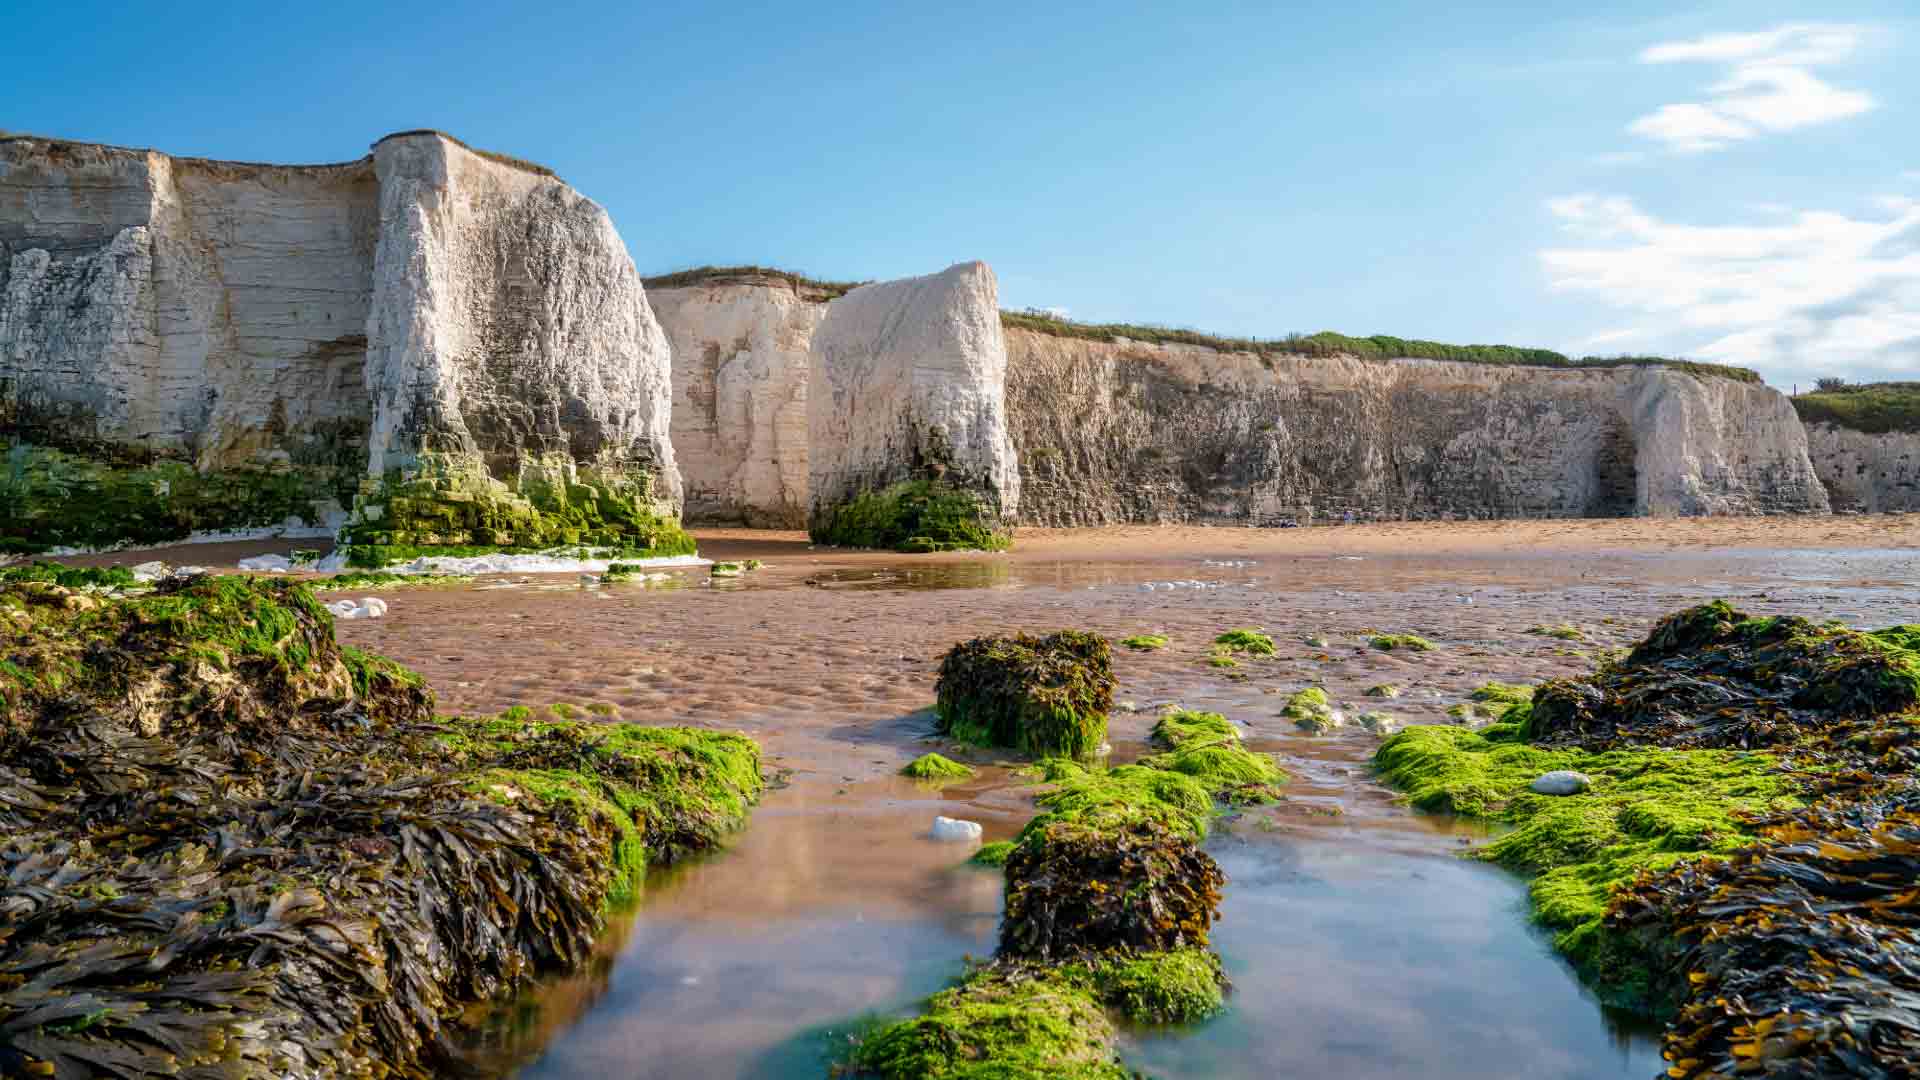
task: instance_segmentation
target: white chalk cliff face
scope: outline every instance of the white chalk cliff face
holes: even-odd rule
[[[423,452],[481,455],[494,477],[511,483],[529,462],[561,460],[611,470],[638,469],[651,476],[659,502],[678,508],[678,478],[668,432],[671,395],[667,339],[652,313],[626,248],[603,209],[551,175],[486,158],[436,134],[410,134],[381,140],[373,153],[380,191],[380,242],[374,265],[365,384],[375,403],[368,471],[404,470]]]
[[[2,497],[29,541],[111,543],[114,512],[125,511],[130,540],[180,539],[193,530],[339,520],[374,478],[410,471],[431,455],[434,469],[561,513],[560,534],[621,531],[608,524],[677,511],[679,482],[669,437],[669,350],[626,249],[603,210],[539,167],[472,151],[437,133],[410,133],[382,140],[369,158],[337,166],[273,166],[170,157],[162,153],[26,138],[0,139],[0,432],[29,456]],[[100,520],[82,529],[56,512],[53,494],[76,491],[101,503]],[[531,519],[529,506],[511,507],[516,529]],[[477,515],[494,532],[498,515]]]
[[[1868,433],[1817,421],[1806,426],[1812,460],[1831,497],[1835,509],[1873,513],[1920,510],[1920,432],[1900,432]]]
[[[1523,517],[1824,511],[1828,507],[1789,402],[1770,388],[1662,368],[1565,369],[1347,357],[1259,356],[1184,345],[1092,341],[1010,329],[1007,405],[1023,473],[1021,521],[1049,525],[1208,521],[1267,523],[1344,517]]]
[[[745,524],[757,527],[805,527],[808,507],[808,436],[807,387],[812,336],[827,311],[825,300],[809,297],[801,285],[777,279],[711,281],[684,287],[649,290],[648,300],[671,342],[673,397],[670,434],[683,480],[686,520]]]
[[[862,286],[831,302],[812,340],[808,385],[810,505],[815,516],[858,493],[909,479],[937,477],[981,495],[991,515],[1010,520],[1019,508],[1020,478],[1008,425],[1004,395],[1008,358],[998,309],[997,282],[986,264],[972,261],[933,275]]]

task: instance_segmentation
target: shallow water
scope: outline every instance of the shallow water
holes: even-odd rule
[[[1133,1066],[1163,1077],[1367,1076],[1645,1078],[1661,1071],[1655,1036],[1605,1014],[1527,923],[1520,881],[1453,855],[1479,831],[1400,808],[1366,769],[1377,740],[1352,725],[1325,739],[1300,735],[1276,715],[1289,692],[1321,684],[1347,716],[1378,707],[1409,723],[1447,723],[1445,709],[1488,678],[1525,683],[1587,670],[1602,651],[1632,644],[1661,613],[1722,594],[1757,612],[1842,617],[1865,627],[1920,621],[1920,559],[1911,547],[1712,549],[1663,543],[1658,529],[1629,544],[1534,549],[1488,540],[1484,550],[1300,550],[1323,539],[1217,529],[1181,550],[1138,543],[1137,531],[1101,535],[1093,558],[1025,554],[910,558],[814,551],[798,540],[702,541],[709,557],[767,559],[768,568],[733,580],[680,571],[668,582],[583,589],[573,574],[390,592],[388,617],[340,624],[342,640],[386,652],[429,677],[445,711],[493,712],[514,704],[599,704],[621,720],[743,729],[761,742],[768,771],[787,777],[726,852],[653,877],[641,903],[610,927],[595,965],[525,995],[475,1039],[475,1059],[531,1077],[815,1077],[863,1015],[903,1013],[995,945],[1000,875],[960,865],[967,851],[924,838],[936,813],[983,822],[989,839],[1010,836],[1033,812],[1029,790],[1005,767],[936,791],[894,775],[928,748],[991,765],[933,738],[929,706],[940,655],[973,634],[1077,626],[1118,637],[1152,631],[1173,639],[1161,652],[1115,651],[1121,710],[1110,724],[1116,758],[1139,753],[1156,707],[1168,701],[1221,711],[1247,724],[1251,746],[1274,753],[1293,776],[1285,803],[1225,822],[1209,845],[1231,876],[1216,939],[1237,987],[1228,1014],[1188,1032],[1130,1032],[1122,1049]],[[1213,635],[1238,626],[1263,627],[1279,654],[1220,672],[1203,664]],[[1429,654],[1379,653],[1361,640],[1373,630],[1418,632],[1440,646]],[[1568,643],[1526,632],[1537,624],[1578,624],[1588,639]],[[1362,696],[1377,682],[1402,688],[1394,701]]]

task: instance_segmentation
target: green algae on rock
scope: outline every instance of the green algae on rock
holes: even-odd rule
[[[886,1026],[865,1038],[852,1054],[850,1064],[855,1073],[897,1080],[1126,1080],[1130,1074],[1120,1065],[1112,1045],[1117,1033],[1100,1002],[1086,988],[1046,967],[1003,966],[977,968],[961,984],[930,997],[923,1015]]]
[[[944,657],[936,686],[938,730],[962,742],[1015,749],[1037,755],[1091,756],[1104,742],[1114,688],[1110,645],[1097,634],[1068,630],[1041,637],[1022,635],[976,638],[956,646]]]
[[[1899,633],[1874,635],[1791,617],[1751,618],[1722,600],[1664,618],[1627,658],[1582,679],[1550,681],[1479,734],[1448,728],[1413,728],[1382,745],[1375,765],[1418,806],[1501,820],[1516,827],[1473,854],[1535,876],[1530,889],[1536,919],[1555,931],[1555,943],[1607,1000],[1675,1018],[1665,1038],[1674,1077],[1732,1074],[1893,1076],[1920,1045],[1920,1009],[1911,1002],[1910,972],[1887,966],[1888,957],[1915,946],[1913,923],[1896,913],[1920,866],[1920,803],[1913,776],[1920,736],[1915,676],[1920,662]],[[1527,788],[1534,778],[1560,768],[1588,774],[1593,788],[1576,799],[1534,795]]]
[[[1166,635],[1152,634],[1142,634],[1128,637],[1122,640],[1121,644],[1126,647],[1141,651],[1153,651],[1164,647],[1169,643],[1169,639]]]
[[[1371,647],[1383,651],[1404,650],[1418,652],[1431,651],[1435,646],[1426,639],[1414,634],[1403,633],[1399,634],[1375,634],[1368,636],[1367,642]]]
[[[1363,692],[1364,696],[1377,698],[1390,699],[1401,697],[1401,690],[1393,684],[1377,684],[1366,688]]]
[[[839,547],[893,550],[909,553],[967,550],[996,551],[1009,549],[1013,538],[977,493],[936,480],[907,480],[884,488],[860,492],[839,505],[817,510],[809,531],[814,543]]]
[[[0,584],[20,582],[42,582],[68,589],[120,590],[134,588],[140,584],[129,569],[122,567],[76,567],[45,560],[35,560],[30,563],[0,567]]]
[[[162,544],[186,540],[191,534],[283,526],[291,517],[309,526],[321,526],[349,506],[365,466],[334,460],[329,450],[277,469],[249,466],[202,471],[185,461],[151,457],[75,452],[17,442],[0,462],[0,552],[38,553],[57,547],[106,548],[129,544]]]
[[[1278,797],[1277,787],[1286,781],[1286,775],[1270,755],[1245,750],[1238,728],[1222,714],[1176,709],[1163,713],[1150,734],[1150,740],[1165,751],[1140,760],[1143,766],[1191,776],[1200,782],[1213,796],[1231,804],[1271,801]]]
[[[1284,718],[1292,721],[1297,728],[1314,735],[1325,734],[1341,726],[1342,718],[1332,707],[1326,692],[1318,687],[1309,687],[1301,690],[1290,696],[1280,715]]]
[[[1223,633],[1215,638],[1215,645],[1222,649],[1232,652],[1243,652],[1252,655],[1274,655],[1275,647],[1271,637],[1252,628],[1240,628]]]
[[[697,547],[669,510],[653,497],[653,472],[640,466],[600,468],[578,464],[564,454],[522,457],[515,463],[510,481],[498,479],[478,454],[424,452],[409,467],[363,483],[351,522],[339,534],[349,566],[373,569],[423,556],[545,551],[574,546],[614,552],[621,558],[651,558],[694,554]]]
[[[976,774],[976,770],[965,764],[951,760],[937,753],[930,752],[919,757],[901,769],[902,775],[923,780],[955,780],[971,778]]]
[[[976,865],[998,867],[1004,866],[1007,858],[1015,846],[1014,841],[1003,840],[985,843],[969,857],[968,862]]]
[[[304,584],[241,576],[162,581],[150,594],[98,601],[45,581],[0,584],[0,787],[0,849],[11,869],[0,893],[11,932],[0,932],[0,1075],[274,1077],[433,1074],[451,1066],[446,1025],[462,1010],[534,974],[582,961],[610,899],[637,886],[640,866],[704,847],[741,822],[760,789],[756,750],[743,736],[675,730],[432,718],[432,691],[398,663],[336,643],[331,618]]]

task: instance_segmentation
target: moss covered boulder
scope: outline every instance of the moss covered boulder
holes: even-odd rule
[[[1103,636],[1079,631],[1062,631],[1042,637],[1027,635],[976,638],[954,647],[943,660],[936,686],[938,730],[963,742],[1014,749],[1038,755],[1090,756],[1103,745],[1114,691],[1110,646]]]
[[[1010,548],[1013,536],[978,493],[937,480],[919,479],[861,492],[839,504],[815,510],[810,526],[810,537],[815,543],[839,547],[894,550],[909,553],[963,550],[998,551]]]
[[[147,594],[109,599],[45,582],[0,584],[0,859],[9,869],[0,892],[0,1075],[292,1077],[441,1074],[454,1068],[448,1027],[464,1010],[542,971],[565,969],[583,960],[611,902],[636,890],[644,866],[706,848],[740,823],[761,789],[755,748],[744,737],[682,730],[598,727],[570,722],[434,719],[429,688],[397,663],[337,644],[331,618],[303,584],[242,577],[167,580]]]

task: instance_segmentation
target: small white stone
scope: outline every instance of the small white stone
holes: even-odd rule
[[[1545,795],[1562,796],[1572,795],[1588,791],[1591,786],[1591,778],[1583,773],[1567,770],[1556,770],[1544,774],[1532,782],[1530,788],[1533,792]]]
[[[935,840],[945,842],[975,842],[981,839],[983,832],[982,827],[979,823],[936,815],[930,835]]]
[[[325,605],[329,611],[339,618],[353,618],[358,617],[358,606],[351,600],[339,600],[329,602]]]
[[[163,562],[157,560],[137,564],[131,568],[131,572],[137,581],[148,582],[158,580],[167,576],[170,571],[167,565]]]
[[[377,597],[367,597],[362,600],[360,606],[362,617],[382,617],[388,612],[388,603],[382,599]]]

